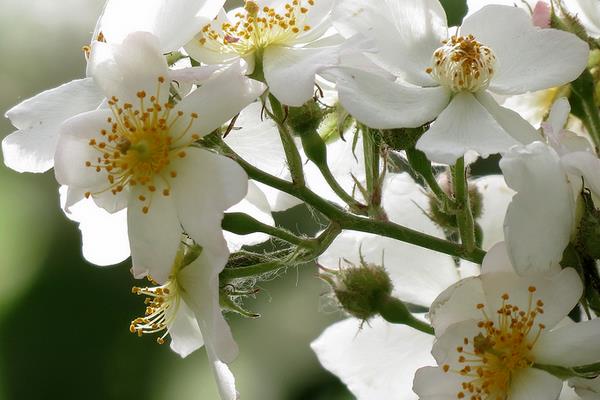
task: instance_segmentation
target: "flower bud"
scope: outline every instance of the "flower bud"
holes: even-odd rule
[[[312,99],[300,107],[289,107],[286,122],[295,135],[302,137],[304,134],[308,134],[317,131],[325,114],[317,102]]]
[[[581,218],[577,238],[578,246],[583,253],[595,259],[600,259],[600,211],[595,206],[590,193],[585,190],[582,195],[584,206],[583,214]]]
[[[393,285],[384,267],[368,263],[361,261],[360,267],[353,265],[335,272],[330,271],[334,276],[326,276],[322,278],[331,284],[334,293],[341,307],[349,314],[361,320],[367,320],[379,314],[383,305],[387,303],[392,293]]]
[[[397,151],[413,149],[415,147],[416,143],[428,128],[428,124],[415,128],[384,129],[380,131],[381,139],[392,149]]]
[[[457,216],[450,211],[444,209],[436,197],[431,192],[429,195],[429,202],[430,218],[438,225],[444,229],[455,230],[458,226]],[[483,210],[483,198],[476,185],[470,184],[469,187],[469,199],[471,211],[474,219],[476,220],[480,218]],[[449,196],[452,196],[452,192],[450,182],[445,182],[448,184],[442,184],[441,187]]]

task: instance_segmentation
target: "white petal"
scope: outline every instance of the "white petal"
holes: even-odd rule
[[[476,308],[476,304],[485,303],[485,298],[480,280],[476,277],[472,277],[463,279],[449,287],[440,294],[431,305],[429,315],[437,337],[442,336],[449,326],[461,321],[481,318],[481,311]]]
[[[114,96],[118,98],[121,106],[125,103],[130,103],[137,106],[140,102],[136,94],[141,91],[145,91],[148,97],[156,95],[160,85],[159,104],[163,104],[168,100],[169,92],[169,81],[159,85],[158,77],[168,77],[168,66],[166,60],[161,51],[158,38],[148,32],[135,32],[130,34],[119,44],[112,44],[100,42],[95,43],[88,65],[88,72],[102,89],[107,98]]]
[[[179,0],[175,2],[163,0],[111,0],[106,3],[105,9],[99,23],[98,28],[109,42],[122,42],[128,34],[137,31],[144,31],[152,33],[160,39],[162,53],[176,50],[192,39],[194,35],[200,31],[203,25],[207,24],[216,16],[219,9],[223,6],[224,0]]]
[[[484,158],[492,154],[508,150],[511,146],[519,143],[516,139],[506,132],[502,126],[476,98],[472,93],[461,92],[456,94],[448,106],[438,117],[431,127],[419,140],[416,147],[427,154],[430,160],[446,164],[454,164],[457,159],[463,156],[470,150],[476,151]]]
[[[130,253],[127,232],[127,224],[126,211],[124,210],[111,214],[95,205],[93,199],[83,199],[72,205],[64,212],[68,218],[79,223],[79,228],[82,235],[82,249],[84,257],[87,261],[100,266],[106,266],[119,263],[129,257]],[[67,202],[67,188],[63,186],[60,190],[61,200],[61,205],[64,210]]]
[[[542,140],[542,136],[529,122],[524,119],[516,112],[510,109],[500,106],[492,96],[487,92],[483,91],[476,94],[477,99],[481,104],[493,117],[501,126],[506,132],[519,142],[523,144],[527,144],[537,140]]]
[[[207,349],[213,352],[218,360],[227,363],[231,362],[238,356],[238,347],[234,340],[230,329],[221,311],[219,300],[219,274],[224,268],[227,258],[213,252],[209,249],[204,248],[198,258],[179,272],[178,279],[185,291],[183,295],[185,301],[195,315]]]
[[[595,37],[600,36],[600,8],[595,0],[575,0],[568,3],[569,10],[579,18],[589,33]]]
[[[457,347],[464,345],[464,338],[471,340],[475,337],[480,334],[482,330],[478,327],[478,323],[481,321],[482,317],[481,311],[477,310],[479,314],[478,318],[465,320],[452,324],[441,335],[436,335],[437,339],[434,344],[431,352],[438,365],[449,365],[451,371],[461,370],[464,366],[459,362],[459,358],[462,354],[457,351]],[[472,351],[473,341],[467,346],[465,346],[465,351]]]
[[[565,367],[572,367],[585,365],[600,362],[600,331],[600,319],[589,320],[559,328],[541,335],[533,350],[536,363],[550,365],[557,365]]]
[[[455,400],[457,397],[457,393],[461,391],[461,385],[464,381],[464,378],[458,374],[448,373],[444,373],[442,369],[438,367],[425,367],[418,370],[415,376],[413,387],[414,392],[418,394],[420,400]]]
[[[303,203],[302,201],[284,192],[282,192],[269,186],[260,183],[256,183],[257,185],[265,195],[272,211],[277,212],[284,211]]]
[[[587,44],[570,33],[553,29],[541,29],[534,27],[531,19],[524,10],[514,7],[495,5],[489,5],[464,20],[460,31],[461,35],[473,34],[478,41],[491,48],[497,59],[494,76],[489,89],[499,94],[516,94],[539,90],[562,85],[576,79],[587,65],[589,49]]]
[[[434,87],[422,88],[388,80],[377,74],[352,68],[339,68],[328,71],[335,74],[340,102],[353,116],[370,127],[383,129],[405,127],[417,127],[436,118],[441,111],[447,106],[450,94],[444,87]]]
[[[210,251],[227,257],[228,253],[221,229],[221,221],[225,210],[242,200],[247,193],[248,181],[246,173],[234,161],[203,149],[189,148],[185,158],[174,163],[174,168],[177,172],[177,177],[171,180],[173,199],[177,206],[177,212],[186,233],[200,245]]]
[[[355,319],[348,319],[334,324],[326,329],[311,345],[323,366],[340,378],[353,394],[360,400],[374,400],[398,398],[409,400],[416,400],[417,396],[411,390],[414,373],[419,368],[434,362],[429,352],[433,342],[433,337],[404,325],[390,324],[380,318],[376,318],[361,326],[361,322]]]
[[[544,313],[537,316],[535,320],[536,324],[544,324],[547,329],[551,329],[563,319],[573,308],[578,302],[583,290],[583,285],[576,271],[571,268],[567,268],[554,275],[540,275],[528,277],[520,277],[511,272],[485,273],[481,275],[481,279],[486,299],[486,304],[489,315],[502,307],[503,300],[502,295],[506,293],[510,296],[509,303],[517,306],[522,310],[527,310],[530,298],[529,287],[533,286],[537,289],[533,295],[533,301],[542,300],[544,304]]]
[[[219,72],[211,79],[205,82],[191,94],[187,96],[176,106],[175,110],[184,112],[188,115],[196,112],[200,117],[195,119],[189,133],[193,134],[206,135],[224,124],[257,98],[265,89],[264,84],[246,77],[243,73],[240,64],[236,63]]]
[[[505,221],[505,238],[514,267],[521,274],[558,270],[563,251],[569,242],[574,222],[575,205],[568,179],[560,163],[560,159],[554,150],[541,142],[535,142],[527,146],[512,148],[499,163],[508,185],[517,192],[508,208]]]
[[[561,97],[554,102],[550,111],[548,118],[548,123],[554,133],[558,133],[563,130],[567,122],[571,108],[567,98],[565,97]]]
[[[315,75],[319,70],[337,63],[338,53],[338,47],[312,48],[301,48],[271,45],[265,48],[263,62],[265,79],[271,92],[281,103],[292,106],[300,106],[314,96]]]
[[[91,192],[100,192],[110,186],[105,170],[98,173],[93,165],[97,165],[97,158],[102,157],[102,153],[90,145],[90,140],[95,139],[99,144],[102,140],[101,131],[111,129],[106,119],[112,115],[109,110],[99,110],[80,114],[68,120],[61,125],[55,156],[55,175],[58,182],[63,185],[73,186],[84,189],[97,189]],[[92,162],[92,167],[86,167],[86,162]]]
[[[207,353],[210,365],[213,372],[221,400],[239,400],[239,394],[236,389],[235,384],[235,378],[227,365],[219,360],[215,355],[213,350],[207,344]]]
[[[548,372],[533,368],[527,368],[516,374],[511,383],[509,398],[512,400],[555,399],[559,396],[563,385],[561,380],[548,373]]]
[[[224,140],[232,149],[246,161],[258,168],[272,175],[283,178],[288,172],[285,155],[279,134],[275,123],[272,119],[266,118],[261,118],[262,110],[262,104],[259,102],[254,102],[245,108],[240,114],[236,122],[236,127]]]
[[[248,193],[242,201],[227,210],[229,212],[235,212],[244,213],[267,225],[275,225],[270,209],[269,203],[265,195],[252,180],[248,186]],[[238,251],[243,245],[253,245],[267,241],[269,239],[269,235],[257,232],[246,235],[239,235],[224,231],[224,235],[230,252]]]
[[[574,378],[569,380],[569,385],[575,388],[576,393],[581,397],[582,400],[600,400],[600,377],[597,377],[593,379],[579,378]],[[575,397],[572,399],[567,400],[579,400],[580,397]]]
[[[4,161],[7,166],[19,172],[44,172],[53,167],[54,154],[58,137],[59,125],[68,118],[98,108],[104,97],[91,78],[87,78],[70,82],[53,89],[48,90],[22,102],[6,112],[6,116],[18,130],[5,138],[2,142]]]
[[[514,273],[514,270],[512,266],[506,245],[506,242],[498,242],[487,252],[482,264],[482,273],[494,273],[503,272]]]
[[[132,259],[132,272],[137,279],[149,275],[159,283],[164,283],[169,277],[181,238],[182,230],[177,213],[174,200],[171,196],[167,197],[160,194],[160,190],[152,197],[152,201],[147,214],[142,212],[142,205],[137,200],[139,190],[132,190],[131,199],[127,212],[130,244]]]
[[[583,177],[585,186],[591,189],[596,195],[600,195],[600,176],[598,172],[600,169],[600,159],[592,153],[585,151],[577,151],[579,152],[574,152],[564,155],[561,159],[562,164],[570,174]]]
[[[373,59],[380,65],[391,72],[413,84],[429,86],[433,83],[432,78],[425,71],[431,64],[433,52],[442,45],[442,40],[447,38],[447,26],[445,13],[440,3],[436,0],[391,0],[376,2],[365,0],[346,0],[338,4],[335,17],[338,29],[345,35],[358,32],[374,40],[378,51],[373,55]]]
[[[496,243],[504,240],[503,224],[507,208],[515,192],[506,185],[504,178],[500,175],[491,175],[485,177],[479,178],[473,181],[482,197],[482,216],[476,221],[482,229],[483,235],[483,241],[482,248],[487,251]]]
[[[203,337],[193,312],[184,301],[182,301],[175,313],[174,319],[169,328],[169,335],[171,338],[170,348],[182,357],[186,357],[190,354],[204,345]]]

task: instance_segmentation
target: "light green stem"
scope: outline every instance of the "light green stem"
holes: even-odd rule
[[[476,248],[475,239],[475,225],[470,204],[468,185],[466,174],[464,158],[460,157],[453,168],[453,181],[455,197],[455,205],[457,213],[457,220],[462,244],[467,252],[469,252]]]

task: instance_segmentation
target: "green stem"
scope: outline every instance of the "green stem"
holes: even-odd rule
[[[475,224],[470,205],[469,193],[465,167],[464,158],[462,157],[457,160],[456,164],[453,168],[453,179],[455,199],[455,203],[458,215],[457,216],[458,227],[460,232],[461,242],[467,251],[469,252],[476,248],[475,239]]]
[[[300,247],[307,248],[314,248],[315,246],[314,239],[304,239],[293,234],[284,229],[265,224],[246,214],[238,213],[225,213],[222,223],[223,229],[241,235],[245,235],[257,232],[264,233]]]
[[[271,93],[268,97],[272,110],[272,114],[270,114],[277,124],[279,133],[286,157],[292,180],[297,186],[304,186],[305,184],[302,159],[293,137],[285,123],[285,114],[281,104]]]
[[[453,206],[453,202],[445,191],[440,186],[432,169],[431,162],[427,159],[426,155],[422,152],[413,148],[406,150],[407,158],[411,166],[425,181],[427,185],[436,197],[444,206],[444,210],[448,207]]]
[[[390,297],[379,307],[379,313],[387,322],[398,324],[404,324],[427,334],[434,335],[434,330],[432,326],[414,317],[403,302],[396,298]]]
[[[368,195],[367,201],[369,210],[369,215],[378,218],[385,214],[381,208],[382,194],[382,189],[381,185],[382,181],[380,167],[380,146],[370,129],[368,127],[362,126],[363,151],[364,155],[366,182],[366,187]]]
[[[345,191],[337,181],[329,168],[326,164],[320,164],[322,165],[317,165],[323,177],[335,194],[347,204],[352,212],[362,215],[366,215],[366,206],[362,204]]]
[[[596,147],[599,148],[600,146],[600,116],[598,110],[595,104],[594,99],[589,97],[584,97],[586,98],[582,98],[582,105],[587,118],[587,127],[593,140]]]
[[[233,159],[246,171],[250,178],[296,197],[322,213],[331,221],[337,223],[340,228],[376,234],[419,246],[480,264],[486,254],[483,250],[475,247],[468,249],[464,246],[390,222],[373,220],[348,213],[338,206],[322,198],[306,187],[299,187],[288,181],[273,176],[255,167],[244,160],[223,142],[219,141],[216,145],[223,154]]]

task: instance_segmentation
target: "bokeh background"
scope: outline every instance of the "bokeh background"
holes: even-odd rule
[[[142,299],[130,293],[134,282],[129,273],[129,262],[109,268],[99,268],[85,262],[81,254],[78,226],[65,217],[59,207],[57,187],[53,174],[18,174],[6,168],[0,169],[0,400],[75,399],[190,399],[217,400],[218,396],[203,349],[182,360],[166,346],[159,346],[152,337],[139,338],[129,333],[129,321],[143,312]],[[240,393],[248,400],[344,400],[353,398],[336,378],[321,369],[308,345],[327,325],[344,317],[323,307],[324,285],[317,279],[314,264],[290,271],[280,279],[262,284],[262,294],[245,305],[263,316],[258,320],[247,320],[231,315],[229,320],[241,350],[241,356],[232,366]],[[0,111],[4,112],[15,104],[40,92],[84,75],[85,63],[81,47],[88,42],[104,0],[2,0],[0,4]],[[311,231],[315,226],[298,226],[299,216],[306,211],[299,208],[293,214],[275,215],[292,229]],[[450,19],[465,12],[464,1],[445,1]],[[7,119],[0,119],[1,138],[14,130]]]

